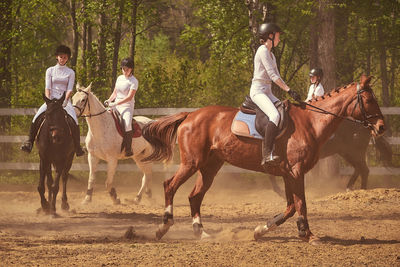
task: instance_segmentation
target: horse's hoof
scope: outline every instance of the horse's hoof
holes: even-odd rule
[[[66,201],[64,204],[64,201],[61,205],[62,210],[67,211],[71,208],[70,207],[68,203]]]
[[[156,232],[156,239],[159,240],[167,233],[170,227],[170,224],[160,224],[157,231]]]
[[[81,203],[83,205],[87,205],[87,204],[91,203],[92,199],[92,197],[88,195],[86,195],[84,199]]]
[[[203,230],[200,237],[200,240],[208,240],[213,238],[213,236],[207,233]]]
[[[257,240],[259,239],[268,232],[268,227],[267,229],[266,225],[260,225],[256,227],[254,231],[254,239]]]
[[[113,201],[114,205],[118,205],[122,203],[121,202],[119,198],[117,198]]]
[[[309,242],[310,246],[311,245],[317,246],[322,244],[322,242],[319,238],[315,236],[311,236],[308,242]]]
[[[152,191],[150,190],[144,193],[146,194],[148,198],[152,198]]]
[[[136,196],[134,199],[134,204],[139,204],[141,201],[141,196]]]

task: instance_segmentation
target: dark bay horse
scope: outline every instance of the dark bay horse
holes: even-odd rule
[[[69,207],[67,200],[66,188],[67,184],[68,174],[72,164],[74,153],[73,141],[70,128],[69,128],[67,120],[71,119],[63,109],[62,104],[65,98],[65,92],[63,96],[60,100],[55,99],[51,100],[44,95],[42,95],[47,105],[47,109],[44,114],[45,118],[38,135],[37,140],[37,146],[39,150],[40,162],[40,177],[38,189],[41,199],[41,205],[43,212],[55,215],[56,211],[56,200],[59,189],[60,176],[63,180],[63,192],[61,208],[68,211]],[[45,197],[45,179],[47,176],[48,200]],[[54,166],[56,175],[55,179],[53,181],[52,172],[52,165]]]
[[[290,118],[287,129],[283,135],[276,140],[276,151],[282,160],[278,166],[272,166],[266,169],[261,166],[261,140],[236,136],[231,131],[232,121],[239,109],[231,107],[211,106],[202,108],[190,113],[186,112],[161,118],[145,126],[143,130],[145,138],[154,146],[153,154],[146,159],[150,160],[169,159],[177,136],[179,146],[181,163],[176,173],[169,179],[164,182],[165,200],[165,209],[162,223],[156,233],[156,238],[161,238],[173,224],[173,199],[177,189],[195,173],[199,172],[194,188],[189,196],[194,234],[198,237],[205,237],[209,236],[204,232],[200,214],[200,207],[205,194],[210,187],[216,174],[225,162],[242,168],[260,172],[264,172],[277,176],[282,176],[284,180],[287,205],[285,212],[277,215],[266,224],[255,229],[254,235],[256,239],[283,223],[297,212],[298,216],[297,225],[300,238],[314,244],[319,240],[309,229],[304,187],[304,174],[312,168],[318,160],[320,149],[338,127],[344,117],[350,117],[362,121],[369,126],[373,135],[382,135],[385,129],[384,120],[376,99],[369,85],[371,77],[362,76],[360,83],[351,83],[350,85],[335,89],[311,102],[315,106],[331,113],[323,114],[315,112],[315,108],[303,105],[289,104],[288,111]]]

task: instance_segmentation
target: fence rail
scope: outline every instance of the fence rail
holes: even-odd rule
[[[134,115],[151,116],[162,116],[175,114],[181,112],[190,112],[195,110],[198,108],[145,108],[141,109],[135,109]],[[39,170],[39,163],[20,163],[0,162],[0,170]],[[0,108],[0,116],[32,115],[36,114],[38,108]],[[400,175],[400,168],[374,167],[370,167],[370,174],[375,175]],[[153,164],[153,171],[158,172],[173,172],[177,170],[178,166],[177,164],[164,165],[162,164]],[[27,136],[0,136],[0,143],[20,143],[26,140]],[[250,173],[253,171],[246,170],[230,165],[224,165],[221,170],[222,173]],[[139,168],[134,164],[119,164],[116,171],[127,172],[140,172]],[[381,107],[382,113],[385,115],[400,115],[400,107]],[[89,169],[88,164],[84,163],[74,163],[71,170],[82,171],[88,171]],[[353,172],[353,168],[349,167],[340,168],[340,175],[349,175]],[[400,145],[400,137],[388,137],[388,140],[391,145]],[[102,171],[106,171],[108,165],[104,164],[99,164],[98,170]],[[83,143],[86,137],[81,135],[81,142]]]

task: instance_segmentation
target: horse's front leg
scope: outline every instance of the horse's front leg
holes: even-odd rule
[[[285,193],[287,201],[287,206],[285,212],[275,215],[272,219],[268,220],[266,224],[264,225],[260,225],[255,228],[254,235],[255,240],[257,240],[267,233],[268,232],[275,230],[278,226],[282,224],[289,218],[293,216],[296,211],[294,203],[293,194],[291,190],[290,181],[291,177],[288,176],[284,177]]]
[[[114,187],[113,186],[113,181],[117,165],[118,162],[117,159],[112,159],[107,162],[107,178],[105,183],[106,189],[107,189],[112,200],[115,205],[117,205],[121,203],[119,197],[118,199],[117,193]]]
[[[99,158],[98,158],[91,153],[89,151],[88,155],[89,175],[88,183],[88,187],[86,195],[83,201],[82,200],[82,204],[87,204],[91,202],[92,200],[93,189],[95,181],[95,176],[97,169],[99,161]]]
[[[62,175],[63,185],[63,191],[61,208],[64,210],[69,210],[70,207],[68,203],[67,193],[67,184],[69,173],[69,171],[72,165],[73,158],[73,154],[71,154],[71,155],[67,160],[67,162]]]
[[[50,207],[50,211],[53,215],[56,214],[56,200],[59,190],[59,184],[60,178],[62,174],[61,168],[56,167],[56,176],[54,180],[53,184],[51,188],[52,192],[52,198]]]
[[[291,185],[291,189],[293,193],[294,205],[296,210],[298,214],[297,224],[299,237],[304,240],[312,244],[318,244],[319,242],[318,237],[314,236],[310,230],[307,217],[307,210],[305,197],[304,180],[304,175],[301,171],[297,175],[292,178],[290,185]]]
[[[48,173],[49,168],[51,173],[51,166],[46,162],[42,159],[40,159],[40,177],[38,186],[37,190],[38,190],[41,200],[41,208],[44,212],[48,213],[49,211],[49,202],[46,200],[45,195],[45,179]],[[40,211],[40,207],[39,210],[37,211]]]

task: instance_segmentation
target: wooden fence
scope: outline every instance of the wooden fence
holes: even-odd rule
[[[146,108],[142,109],[135,109],[134,115],[153,116],[161,116],[170,115],[181,112],[190,112],[196,110],[196,108]],[[39,170],[39,163],[20,163],[0,162],[0,170]],[[38,109],[34,108],[18,108],[10,109],[0,108],[0,116],[34,115]],[[370,170],[370,174],[375,175],[400,175],[400,168],[372,167]],[[177,164],[164,165],[162,164],[156,164],[152,167],[154,172],[173,172],[178,168]],[[21,143],[27,139],[27,136],[0,136],[0,143]],[[249,173],[253,171],[246,170],[229,165],[224,165],[220,172],[231,173]],[[135,164],[119,164],[116,171],[127,172],[138,172],[140,171]],[[400,115],[400,107],[382,107],[381,109],[384,115]],[[84,163],[74,163],[71,170],[84,171],[88,171],[89,169],[88,164]],[[400,137],[389,137],[388,140],[391,145],[400,145]],[[348,175],[353,172],[353,168],[349,167],[345,167],[340,170],[340,174],[344,175]],[[99,164],[98,170],[102,171],[106,171],[106,164]],[[83,144],[85,137],[81,136],[81,141]]]

